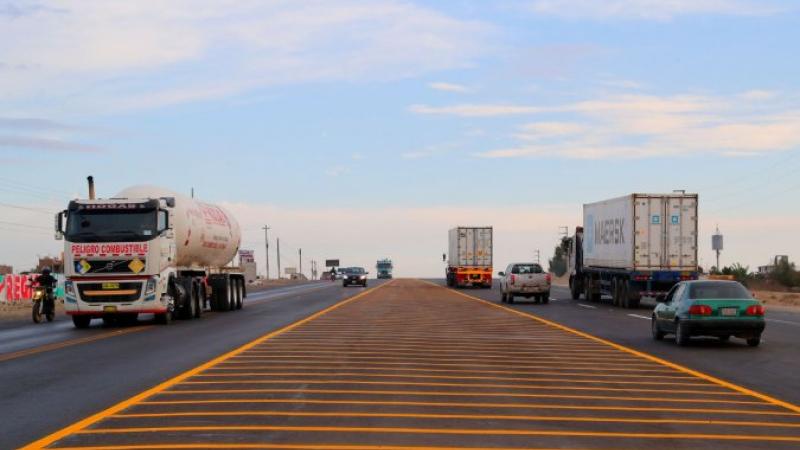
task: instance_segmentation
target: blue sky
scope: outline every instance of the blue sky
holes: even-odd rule
[[[203,199],[226,204],[243,224],[245,243],[263,261],[261,224],[269,223],[282,239],[283,265],[296,265],[296,248],[313,258],[339,257],[348,263],[371,266],[378,257],[394,257],[400,275],[439,276],[447,229],[460,223],[496,226],[496,265],[530,258],[535,248],[550,255],[560,226],[578,226],[581,204],[634,192],[686,189],[701,194],[701,261],[711,266],[710,233],[718,225],[727,238],[723,262],[740,261],[755,268],[775,254],[800,255],[798,204],[800,157],[800,59],[800,5],[791,1],[707,0],[566,0],[415,2],[391,1],[223,1],[108,2],[96,0],[72,3],[10,1],[0,7],[0,203],[34,210],[0,206],[0,259],[21,268],[32,264],[35,255],[59,252],[59,244],[49,238],[52,216],[71,196],[84,195],[84,176],[94,174],[101,195],[110,195],[131,184],[156,184],[187,193],[192,185]]]

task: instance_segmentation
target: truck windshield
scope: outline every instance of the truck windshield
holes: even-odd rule
[[[66,239],[71,242],[104,242],[127,241],[145,241],[153,239],[157,234],[157,217],[156,210],[152,209],[143,210],[139,209],[130,211],[118,210],[82,210],[69,212],[66,229]]]
[[[392,267],[393,266],[389,263],[380,263],[377,265],[378,269],[391,269]]]

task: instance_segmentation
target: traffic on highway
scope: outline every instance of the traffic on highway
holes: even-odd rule
[[[11,0],[0,3],[0,449],[41,450],[800,450],[800,90],[800,2],[790,0],[539,0],[434,2],[422,0],[164,0],[157,2]]]

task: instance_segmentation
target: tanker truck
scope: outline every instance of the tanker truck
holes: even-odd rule
[[[228,311],[242,308],[246,292],[244,275],[235,268],[228,267],[239,247],[241,238],[239,226],[235,219],[223,208],[156,187],[148,186],[131,187],[108,199],[95,199],[93,180],[89,177],[89,199],[71,200],[67,209],[56,215],[56,239],[64,239],[65,294],[64,299],[65,310],[77,328],[87,328],[93,318],[101,318],[106,322],[133,322],[141,314],[154,314],[156,323],[167,324],[176,318],[185,319],[199,318],[204,310]]]

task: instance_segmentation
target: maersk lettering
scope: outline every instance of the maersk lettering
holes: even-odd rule
[[[617,218],[615,219],[604,219],[595,224],[594,241],[596,245],[617,245],[625,243],[624,234],[624,218]]]

